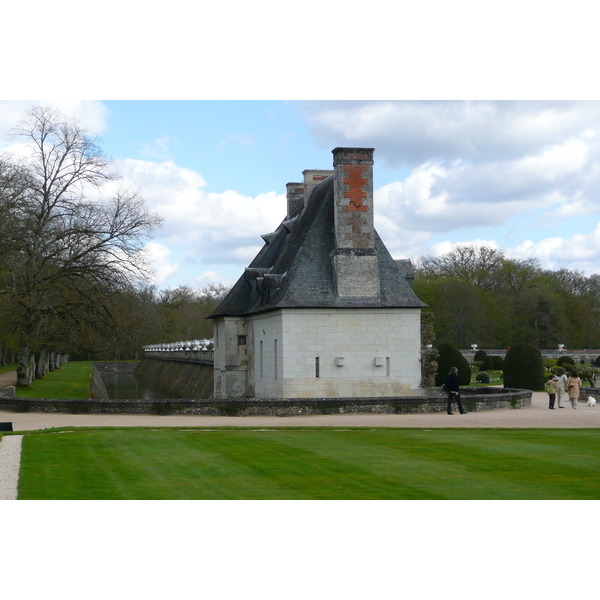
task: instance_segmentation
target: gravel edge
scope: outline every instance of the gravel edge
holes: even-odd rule
[[[18,494],[18,484],[20,465],[22,443],[23,435],[4,435],[0,441],[0,500],[17,500]]]

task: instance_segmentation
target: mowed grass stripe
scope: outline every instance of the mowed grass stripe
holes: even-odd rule
[[[402,497],[467,499],[472,498],[491,498],[498,499],[518,497],[528,498],[561,497],[565,492],[561,474],[570,482],[574,480],[583,486],[568,490],[568,496],[598,491],[598,466],[573,472],[571,468],[562,471],[553,463],[544,465],[511,447],[510,443],[483,435],[481,442],[487,447],[479,449],[471,444],[473,435],[469,432],[456,432],[444,431],[441,436],[439,430],[431,433],[407,432],[402,436],[401,446],[395,431],[383,432],[375,437],[371,436],[366,444],[360,441],[360,437],[353,433],[346,448],[337,455],[334,445],[329,447],[329,457],[341,462],[345,461],[400,482],[406,487],[409,481],[412,494],[405,489],[400,491]],[[383,446],[383,450],[378,454],[374,451],[373,445]],[[375,490],[376,497],[386,498]]]
[[[465,498],[475,497],[543,499],[549,497],[571,498],[588,497],[597,497],[600,484],[600,462],[595,457],[600,449],[600,437],[595,430],[537,430],[445,430],[441,436],[439,430],[407,432],[402,449],[404,461],[416,468],[421,467],[430,471],[429,475],[439,481],[449,476],[463,478],[464,491],[454,492],[452,497]],[[397,442],[391,430],[391,437],[384,433],[370,442],[395,447]],[[491,497],[486,486],[493,490]]]
[[[600,437],[595,430],[355,430],[309,429],[180,431],[176,430],[81,430],[60,434],[47,432],[27,435],[24,440],[19,495],[21,499],[422,499],[597,499],[600,495]]]

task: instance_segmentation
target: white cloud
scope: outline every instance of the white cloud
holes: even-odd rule
[[[285,195],[269,192],[253,197],[244,196],[232,190],[227,190],[221,193],[208,193],[204,191],[205,181],[202,175],[192,170],[178,167],[171,161],[159,163],[130,159],[118,163],[127,184],[140,191],[149,208],[164,217],[163,229],[158,233],[164,241],[169,240],[172,248],[177,238],[188,263],[239,263],[243,266],[254,257],[262,245],[260,235],[274,230],[285,216],[286,206]]]
[[[553,237],[544,239],[536,243],[530,240],[525,241],[515,247],[506,249],[507,256],[518,258],[534,257],[539,259],[544,268],[555,269],[563,266],[570,269],[579,269],[589,273],[594,272],[600,272],[600,222],[591,232],[583,234],[579,233],[569,237]]]
[[[171,250],[166,246],[162,244],[154,242],[149,242],[144,248],[144,252],[147,260],[153,272],[152,283],[159,285],[163,284],[170,276],[178,272],[179,268],[179,263],[172,263],[168,260]]]
[[[498,250],[499,246],[495,240],[490,240],[476,239],[463,242],[450,242],[448,241],[440,242],[431,246],[431,254],[434,256],[441,256],[452,251],[458,246],[482,247],[486,247]]]
[[[506,226],[535,229],[539,243],[545,229],[556,228],[559,221],[562,235],[570,228],[570,217],[589,216],[592,228],[600,217],[600,103],[594,102],[307,102],[300,105],[318,143],[326,146],[343,145],[375,148],[375,161],[389,167],[410,166],[411,172],[375,190],[375,223],[382,237],[394,253],[414,251],[414,255],[430,253],[426,242],[437,243],[444,234],[450,244],[471,234],[480,239],[486,239],[486,229],[494,232],[491,237],[498,239],[499,229]],[[534,250],[543,254],[546,245],[542,245]],[[505,230],[505,244],[511,232]],[[553,245],[546,241],[548,254]]]
[[[440,160],[464,159],[476,162],[504,159],[538,152],[540,148],[554,144],[574,135],[592,139],[597,131],[591,124],[597,123],[600,115],[600,104],[593,102],[543,102],[527,101],[501,102],[479,101],[475,102],[443,101],[393,101],[358,102],[307,102],[299,104],[299,110],[306,119],[316,140],[323,146],[342,145],[375,147],[376,158],[396,167],[403,165],[414,166],[433,159]]]

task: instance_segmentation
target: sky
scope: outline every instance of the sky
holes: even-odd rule
[[[264,243],[260,236],[276,229],[286,213],[286,182],[301,181],[303,169],[332,169],[332,150],[339,146],[375,148],[374,185],[375,226],[394,259],[444,254],[457,244],[486,245],[504,251],[509,258],[537,258],[545,269],[567,268],[600,274],[600,101],[377,100],[76,100],[0,101],[0,151],[10,151],[16,142],[9,132],[30,107],[41,104],[57,105],[65,115],[78,119],[99,140],[104,153],[114,161],[125,186],[140,191],[149,209],[163,216],[163,225],[146,245],[153,267],[153,283],[160,287],[187,286],[200,289],[211,283],[233,284]]]

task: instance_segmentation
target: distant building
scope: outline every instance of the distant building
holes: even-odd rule
[[[287,215],[275,232],[263,235],[265,244],[227,296],[212,314],[215,328],[214,398],[240,397],[272,398],[393,396],[418,387],[420,382],[420,314],[423,304],[411,289],[412,269],[410,261],[394,261],[373,226],[373,149],[353,148],[335,148],[333,170],[305,170],[303,183],[287,183]]]

